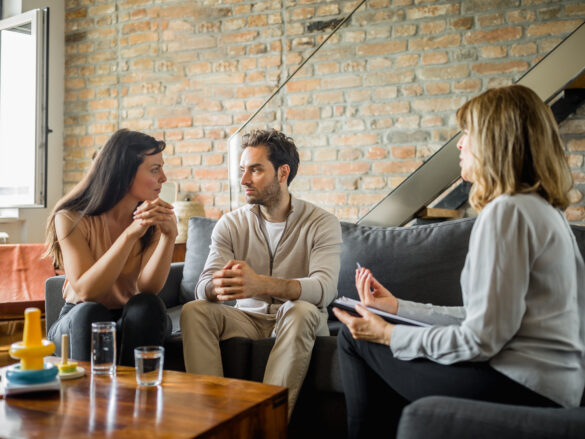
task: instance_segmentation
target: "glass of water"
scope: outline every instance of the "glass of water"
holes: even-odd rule
[[[135,356],[135,363],[137,383],[142,386],[154,386],[159,385],[162,381],[164,357],[164,348],[161,346],[144,346],[135,348],[134,352]]]
[[[116,367],[116,322],[96,322],[92,323],[91,344],[91,369],[93,374],[104,375],[115,375]]]

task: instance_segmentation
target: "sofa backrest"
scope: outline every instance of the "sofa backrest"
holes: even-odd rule
[[[421,302],[432,302],[439,305],[461,305],[460,274],[464,264],[471,230],[474,222],[473,217],[451,221],[406,227],[378,227],[364,226],[342,222],[343,246],[338,290],[340,296],[346,296],[358,299],[355,283],[355,274],[356,262],[369,269],[380,282],[399,298]]]
[[[203,270],[209,251],[209,247],[211,243],[211,235],[217,221],[216,219],[201,217],[190,217],[188,224],[188,230],[186,246],[185,261],[181,283],[180,299],[183,304],[194,299],[194,290],[200,275]]]
[[[338,288],[338,295],[358,299],[354,281],[356,262],[370,269],[376,278],[399,298],[421,302],[430,302],[440,305],[461,305],[460,274],[463,268],[474,218],[466,218],[444,222],[406,227],[373,227],[341,222],[343,240]],[[207,259],[212,232],[217,220],[203,217],[191,217],[189,221],[185,261],[181,286],[181,303],[194,299],[194,289]],[[572,226],[580,249],[585,259],[585,226]]]

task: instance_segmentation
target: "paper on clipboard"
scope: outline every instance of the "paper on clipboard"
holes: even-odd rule
[[[423,322],[389,313],[373,307],[365,307],[370,311],[380,316],[390,323],[397,324],[401,324],[414,326],[427,327],[431,326],[430,324]],[[360,303],[359,301],[344,296],[333,301],[332,305],[349,312],[355,315],[359,315],[355,309],[356,305]]]

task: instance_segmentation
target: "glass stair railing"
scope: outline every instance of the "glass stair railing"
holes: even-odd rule
[[[399,185],[358,221],[359,224],[377,226],[402,226],[412,220],[419,211],[429,205],[457,182],[460,176],[458,161],[459,152],[456,146],[459,135],[458,133]],[[585,95],[585,51],[585,23],[580,26],[519,79],[516,83],[532,88],[545,102],[550,103],[557,121],[564,119],[582,102]],[[466,202],[470,185],[464,181],[434,207],[445,209],[457,209]]]

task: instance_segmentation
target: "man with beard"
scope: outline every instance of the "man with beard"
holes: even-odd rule
[[[219,342],[225,339],[244,336],[253,339],[276,337],[266,367],[263,383],[289,387],[289,419],[308,368],[315,337],[319,335],[328,335],[326,308],[336,296],[341,247],[341,227],[336,217],[322,209],[291,196],[288,186],[295,176],[298,168],[299,156],[293,140],[280,132],[258,130],[244,136],[240,163],[241,183],[245,188],[247,205],[225,215],[220,219],[213,230],[209,256],[195,289],[196,300],[184,306],[181,315],[185,364],[187,372],[207,375],[224,376]],[[220,305],[228,300],[236,300],[235,307]]]

